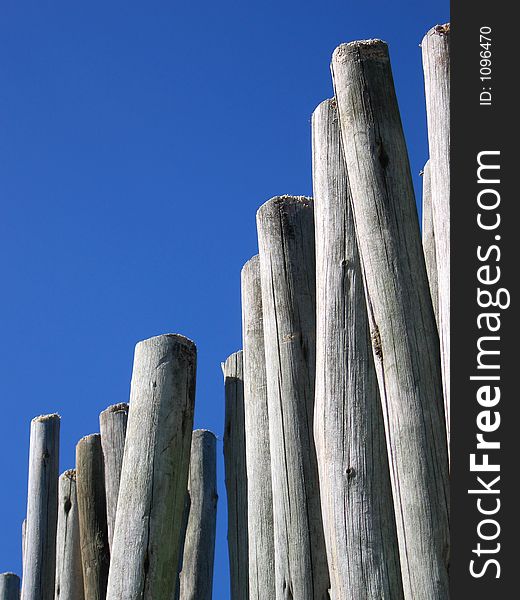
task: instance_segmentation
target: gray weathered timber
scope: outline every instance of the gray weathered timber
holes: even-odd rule
[[[240,351],[229,356],[223,366],[225,386],[225,411],[224,444],[225,480],[226,486],[228,514],[228,545],[230,568],[230,600],[248,600],[249,596],[248,581],[248,545],[247,484],[245,438],[243,365],[243,355]]]
[[[20,579],[17,574],[12,573],[9,572],[5,573],[0,573],[0,600],[20,600]]]
[[[438,310],[438,280],[436,254],[435,237],[432,208],[431,183],[431,177],[430,162],[428,161],[425,166],[423,172],[422,220],[422,242],[433,308],[437,324],[439,319]]]
[[[28,494],[25,551],[22,586],[22,600],[52,600],[54,596],[56,552],[56,538],[58,493],[60,417],[55,414],[38,416],[31,421],[29,461]]]
[[[450,24],[434,26],[426,35],[421,42],[425,85],[431,180],[431,196],[438,279],[438,318],[441,353],[441,360],[448,442],[450,434]]]
[[[22,523],[22,529],[21,533],[22,543],[22,569],[24,563],[25,557],[25,553],[26,533],[26,529],[27,521],[25,518]]]
[[[320,479],[320,493],[331,585],[331,600],[402,600],[403,593],[383,417],[370,341],[365,297],[350,198],[350,191],[342,150],[338,114],[335,100],[326,100],[318,106],[312,116],[313,191],[315,211],[317,313],[316,331],[316,378],[314,432]]]
[[[76,488],[76,470],[68,470],[60,476],[58,484],[58,512],[56,554],[56,567],[55,600],[83,600],[84,596],[78,510]]]
[[[108,600],[134,599],[147,600],[167,600],[173,597],[179,557],[179,545],[186,494],[195,396],[196,350],[194,343],[181,335],[167,334],[150,338],[137,344],[135,350],[126,438],[115,525],[107,596]]]
[[[262,305],[259,255],[250,259],[244,266],[241,273],[243,352],[244,406],[244,413],[246,441],[247,499],[249,563],[249,596],[251,600],[273,600],[275,596],[275,568],[271,468],[269,428]]]
[[[106,599],[106,593],[110,561],[108,538],[106,504],[103,457],[100,434],[91,434],[81,439],[76,446],[76,489],[78,508],[80,540],[83,574],[85,600],[102,600]]]
[[[117,501],[119,490],[120,477],[123,457],[128,414],[128,403],[121,403],[110,406],[100,413],[99,419],[102,448],[103,452],[107,511],[107,521],[109,546],[111,548],[117,507]]]
[[[257,215],[266,364],[272,476],[276,593],[276,600],[323,600],[328,598],[329,579],[320,503],[318,470],[313,435],[315,356],[315,255],[313,205],[311,198],[283,196],[273,198],[260,208]]]
[[[205,430],[195,430],[192,435],[188,490],[190,498],[189,513],[184,542],[182,569],[180,575],[180,600],[212,600],[212,594],[215,545],[217,504],[216,477],[216,437],[212,432]]]
[[[448,463],[442,392],[439,343],[426,272],[407,152],[393,82],[387,46],[378,39],[340,45],[333,54],[332,71],[341,124],[343,145],[351,192],[354,218],[364,280],[372,344],[384,415],[405,596],[409,600],[445,600],[448,596],[449,526],[449,496]]]

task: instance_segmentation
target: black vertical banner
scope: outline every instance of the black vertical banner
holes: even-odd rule
[[[452,548],[450,572],[451,599],[494,600],[518,597],[514,590],[520,577],[519,547],[520,479],[520,397],[515,380],[520,374],[520,331],[518,315],[518,280],[520,271],[518,193],[512,186],[520,171],[518,144],[517,56],[514,50],[518,33],[511,3],[476,0],[453,0],[451,14],[451,385],[451,511]]]

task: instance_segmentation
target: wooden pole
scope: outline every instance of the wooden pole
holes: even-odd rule
[[[35,417],[31,423],[29,462],[28,494],[25,552],[22,587],[22,600],[52,600],[54,596],[56,552],[56,537],[58,494],[59,448],[60,416],[54,414]]]
[[[264,341],[260,271],[260,264],[258,255],[250,259],[244,266],[241,273],[243,348],[244,402],[244,413],[246,440],[247,500],[249,552],[249,592],[251,600],[273,600],[275,596],[275,567],[270,443]]]
[[[195,392],[196,350],[194,343],[183,336],[170,334],[153,337],[136,345],[132,378],[128,422],[115,525],[107,596],[108,600],[134,599],[147,600],[170,599],[174,593],[179,556],[179,542],[187,487]]]
[[[440,367],[439,343],[426,273],[407,152],[393,82],[387,46],[378,39],[341,45],[335,50],[332,60],[333,79],[340,117],[343,144],[352,197],[353,212],[364,279],[371,337],[384,415],[398,534],[404,591],[408,600],[439,600],[448,598],[449,525],[449,498],[448,465]]]
[[[110,406],[99,414],[99,415],[102,450],[103,450],[106,496],[108,534],[109,546],[111,548],[117,507],[117,500],[119,491],[120,477],[123,457],[128,414],[128,403],[121,403]]]
[[[82,562],[85,600],[104,600],[106,595],[110,558],[108,539],[107,518],[103,458],[100,434],[92,434],[81,439],[76,446],[76,486],[79,522],[80,541]]]
[[[60,476],[58,484],[58,508],[56,566],[55,600],[83,600],[84,596],[83,579],[80,540],[78,510],[76,487],[76,470],[68,470]]]
[[[310,198],[284,196],[271,199],[260,208],[257,215],[266,364],[272,476],[276,587],[276,600],[323,600],[328,595],[329,581],[320,502],[318,472],[313,433],[315,358],[315,257],[313,205]]]
[[[247,508],[247,484],[245,438],[244,401],[243,366],[243,355],[240,351],[229,356],[223,366],[225,385],[225,411],[224,444],[225,478],[227,496],[228,518],[228,552],[229,550],[231,600],[248,600],[249,596],[248,579],[248,540],[247,525],[248,521]]]
[[[212,432],[204,430],[195,430],[192,436],[191,453],[188,488],[190,497],[190,506],[185,538],[182,568],[180,575],[180,600],[211,600],[212,596],[216,525],[217,502],[216,479],[216,437]]]
[[[313,184],[315,210],[317,315],[316,330],[316,382],[314,431],[320,479],[320,492],[331,584],[331,600],[403,599],[403,595],[396,530],[382,412],[369,335],[368,320],[347,175],[344,163],[336,100],[327,100],[317,107],[312,116]]]
[[[7,572],[0,574],[0,600],[20,600],[20,578],[14,573]]]
[[[22,523],[22,530],[21,534],[22,540],[22,569],[24,564],[25,558],[25,554],[26,534],[26,529],[27,521],[25,518]]]
[[[421,42],[425,83],[431,179],[431,198],[438,279],[438,319],[441,350],[441,360],[448,441],[450,433],[450,24],[434,26],[426,35]]]
[[[175,600],[180,600],[180,576],[183,566],[185,542],[191,502],[189,490],[187,490],[185,496],[185,500],[183,512],[181,530],[179,538],[179,550],[178,561],[177,576],[175,582],[174,593],[172,597]],[[192,435],[192,443],[193,441],[193,433]],[[190,459],[191,461],[191,454]]]
[[[422,213],[422,242],[433,308],[437,324],[439,319],[438,308],[438,282],[434,225],[433,221],[431,188],[431,177],[430,162],[428,161],[425,166],[423,172],[423,190]]]

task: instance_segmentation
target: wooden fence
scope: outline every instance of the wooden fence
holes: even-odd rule
[[[320,103],[312,115],[313,198],[279,195],[261,206],[257,214],[258,254],[245,264],[241,274],[243,346],[223,363],[225,386],[224,461],[227,494],[231,600],[448,600],[449,536],[449,24],[432,28],[422,41],[430,156],[423,174],[423,215],[422,240],[407,153],[386,44],[378,39],[339,45],[332,57],[333,98]],[[196,369],[196,345],[180,334],[153,337],[136,345],[129,404],[113,404],[100,414],[100,432],[83,437],[76,446],[75,469],[59,474],[59,415],[38,416],[31,422],[27,514],[22,530],[23,581],[12,573],[0,573],[0,600],[47,600],[212,600],[216,523],[216,436],[207,430],[193,430]]]

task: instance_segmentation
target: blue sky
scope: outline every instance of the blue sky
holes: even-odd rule
[[[61,471],[73,466],[76,440],[99,429],[98,413],[110,404],[128,400],[134,343],[164,332],[182,332],[198,345],[198,375],[195,426],[212,429],[219,437],[219,505],[214,594],[216,600],[228,599],[225,493],[222,458],[223,386],[220,362],[241,346],[240,268],[257,250],[254,212],[264,201],[277,194],[311,194],[310,115],[318,103],[332,95],[329,62],[333,49],[341,42],[378,36],[388,42],[417,191],[420,187],[419,172],[427,158],[427,148],[420,40],[429,27],[449,20],[448,0],[355,2],[349,1],[178,2],[92,1],[88,3],[4,0],[0,8],[0,326],[2,341],[0,348],[0,470],[2,477],[0,500],[0,571],[21,571],[20,530],[26,507],[29,426],[32,416],[55,411],[62,415]]]

